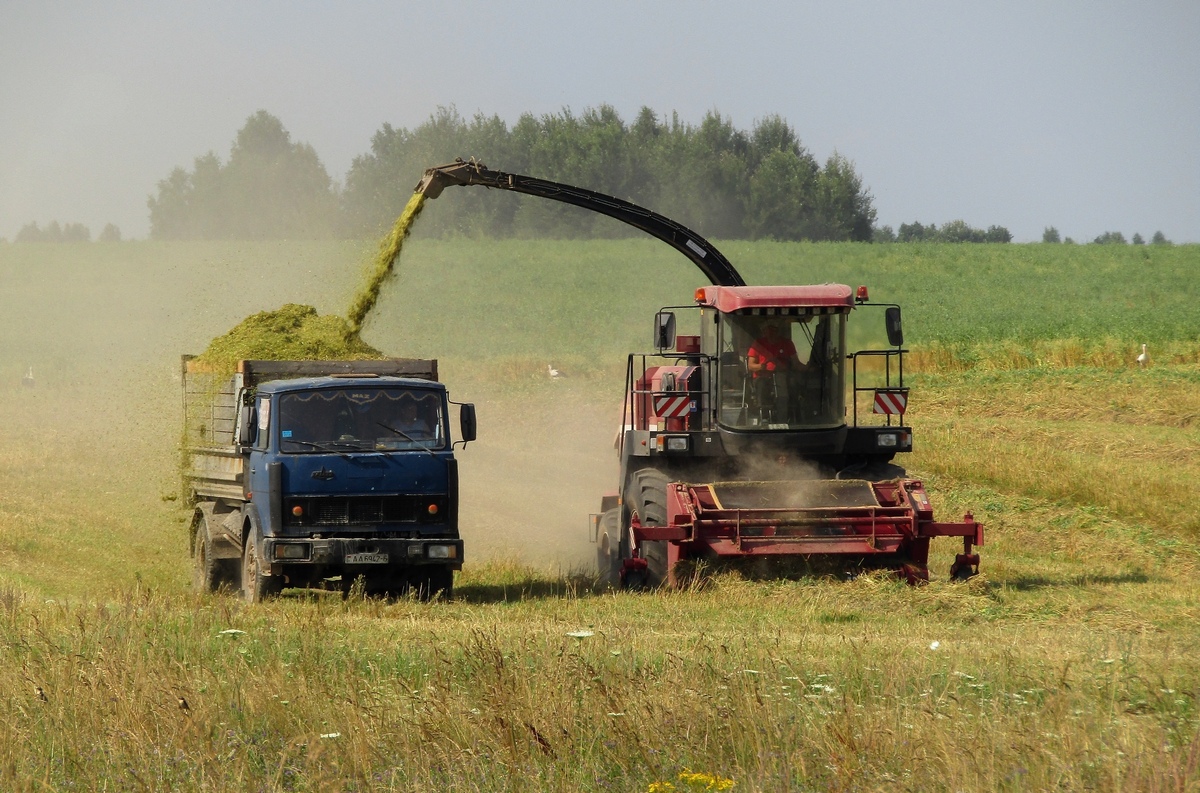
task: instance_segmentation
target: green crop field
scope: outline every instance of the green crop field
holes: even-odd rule
[[[687,304],[700,279],[687,261],[653,241],[423,240],[419,223],[364,330],[364,340],[391,355],[437,356],[454,397],[479,403],[480,440],[461,453],[467,562],[453,601],[428,604],[297,593],[260,606],[191,593],[185,511],[178,502],[179,354],[197,352],[248,314],[294,302],[344,314],[375,251],[373,243],[0,244],[0,790],[721,790],[1192,790],[1200,788],[1200,486],[1200,322],[1195,306],[1200,246],[721,244],[751,283],[864,282],[875,300],[902,303],[911,362],[916,450],[904,464],[928,483],[939,517],[971,511],[988,527],[981,576],[964,585],[946,581],[954,543],[935,541],[930,585],[913,589],[881,576],[759,580],[748,571],[704,571],[687,590],[640,593],[601,592],[592,580],[586,516],[617,481],[614,449],[626,352],[648,348],[652,315],[660,306]],[[1142,343],[1149,344],[1151,367],[1133,364]],[[20,384],[31,365],[36,386]]]

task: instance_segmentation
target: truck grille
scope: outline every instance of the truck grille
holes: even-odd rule
[[[318,526],[353,526],[398,523],[429,523],[444,522],[447,518],[447,498],[443,495],[424,496],[380,496],[284,498],[284,525],[301,527]],[[429,509],[432,504],[436,509],[432,514]],[[300,508],[301,515],[295,514],[296,507]]]

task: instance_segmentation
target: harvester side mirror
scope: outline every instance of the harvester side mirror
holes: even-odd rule
[[[655,327],[654,346],[657,352],[663,352],[674,348],[676,341],[676,319],[673,312],[661,311],[655,315]]]
[[[900,347],[903,345],[903,336],[901,316],[901,308],[894,306],[886,309],[885,314],[885,322],[887,337],[890,345]]]
[[[471,403],[463,403],[460,407],[460,435],[463,442],[468,442],[476,440],[477,434],[477,424],[475,406]]]

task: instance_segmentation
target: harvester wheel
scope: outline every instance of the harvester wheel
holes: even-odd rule
[[[622,540],[621,507],[615,507],[604,512],[600,520],[597,554],[597,563],[598,583],[602,586],[616,586],[620,581],[620,571],[622,564],[622,555],[621,550]]]
[[[642,525],[653,526],[664,526],[667,522],[667,503],[666,498],[668,479],[662,472],[652,469],[635,471],[631,479],[631,499],[627,499],[626,503],[631,503]],[[642,576],[626,575],[627,588],[646,588],[659,586],[667,577],[667,554],[666,543],[662,541],[649,541],[641,543],[640,552],[647,562],[647,567]]]

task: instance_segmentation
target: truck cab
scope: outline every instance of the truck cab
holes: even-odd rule
[[[319,586],[336,578],[344,589],[361,577],[368,592],[417,590],[424,598],[452,590],[453,572],[461,568],[464,551],[458,528],[458,470],[451,433],[450,404],[446,387],[432,379],[364,371],[269,379],[267,362],[245,362],[230,388],[236,418],[229,447],[191,447],[190,485],[196,504],[194,554],[197,560],[197,581],[202,590],[237,581],[248,600],[258,600],[285,587]],[[474,406],[461,406],[458,432],[463,442],[475,439]],[[227,482],[221,482],[212,458],[224,456]]]

